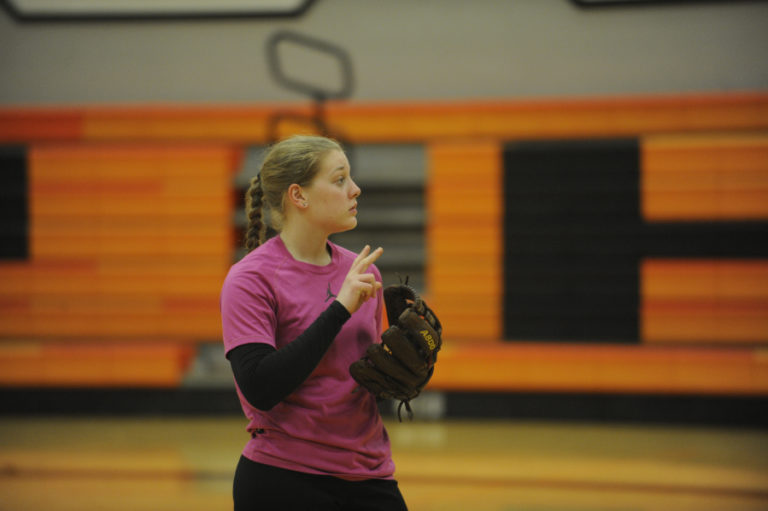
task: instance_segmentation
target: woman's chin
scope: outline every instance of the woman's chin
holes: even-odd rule
[[[348,231],[353,229],[357,226],[358,222],[357,223],[357,218],[353,217],[351,217],[351,219],[347,221],[342,224],[340,224],[338,229],[336,232],[338,233]]]

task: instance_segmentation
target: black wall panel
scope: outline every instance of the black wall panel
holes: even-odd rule
[[[504,278],[503,331],[505,339],[634,343],[639,341],[640,265],[643,258],[714,258],[743,259],[768,257],[768,222],[643,222],[641,211],[639,141],[632,139],[515,142],[508,144],[504,151]]]
[[[504,152],[504,183],[505,201],[504,246],[505,255],[504,336],[509,339],[637,342],[638,320],[638,253],[634,240],[640,228],[638,182],[638,144],[636,140],[604,140],[598,141],[549,141],[508,144]]]
[[[26,148],[18,146],[0,146],[0,260],[15,260],[29,258],[29,239],[28,184]]]

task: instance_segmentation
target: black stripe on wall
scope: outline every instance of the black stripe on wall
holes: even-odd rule
[[[662,257],[747,259],[768,257],[768,222],[750,221],[739,222],[730,221],[728,222],[678,222],[646,223],[642,225],[641,237],[638,241],[645,257]]]
[[[29,255],[29,224],[27,163],[26,148],[18,146],[0,146],[0,260],[12,260],[27,259]]]

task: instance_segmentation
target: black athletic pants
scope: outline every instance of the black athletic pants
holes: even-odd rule
[[[234,507],[235,511],[373,511],[407,511],[406,505],[395,480],[372,479],[359,481],[348,481],[330,476],[301,473],[254,462],[241,456],[235,474],[233,488]]]

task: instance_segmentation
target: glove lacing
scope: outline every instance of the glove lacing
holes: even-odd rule
[[[401,411],[404,405],[408,415],[408,417],[412,422],[414,414],[410,405],[410,400],[401,400],[398,406],[397,411],[398,418],[399,422],[402,422]]]

